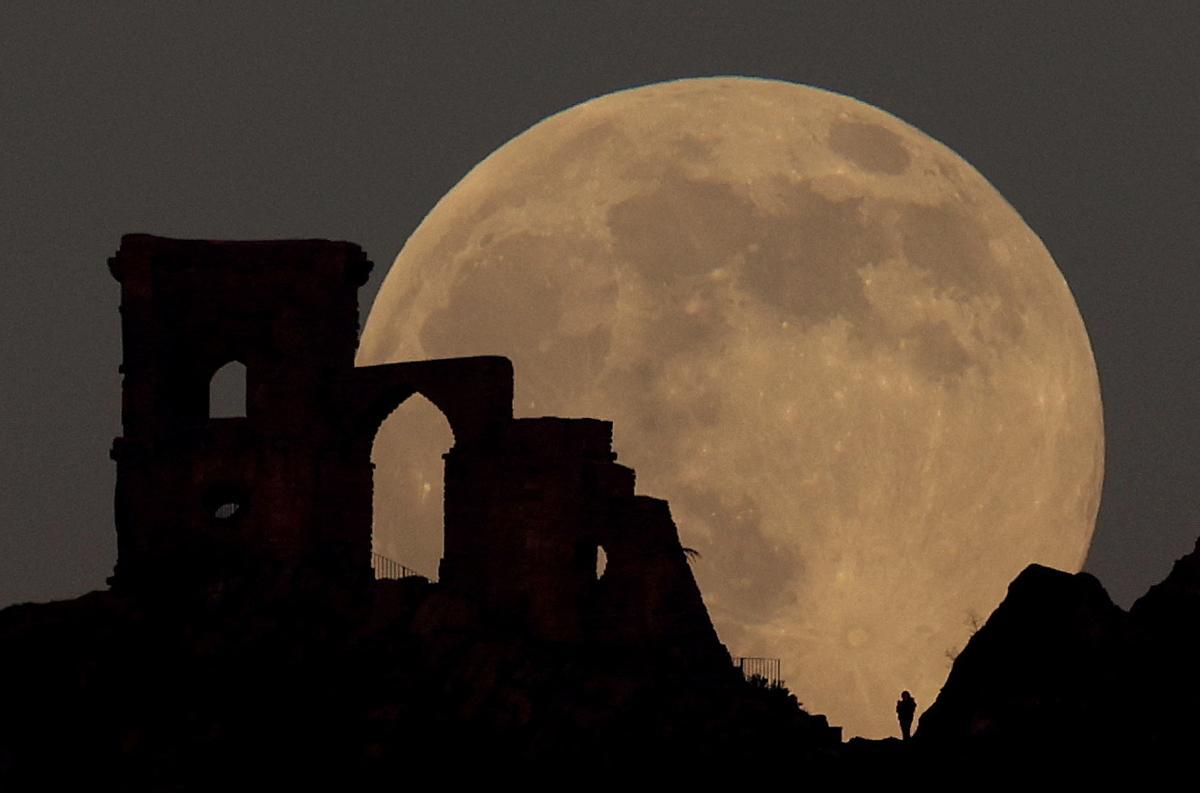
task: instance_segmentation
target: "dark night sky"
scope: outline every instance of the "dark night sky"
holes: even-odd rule
[[[391,260],[427,211],[472,166],[504,142],[553,112],[613,90],[680,77],[737,74],[783,79],[841,92],[881,107],[950,146],[992,182],[1042,238],[1071,286],[1090,335],[1102,383],[1107,445],[1106,481],[1097,532],[1086,568],[1100,577],[1118,602],[1127,606],[1190,548],[1200,530],[1200,19],[1190,3],[858,3],[359,3],[348,9],[296,3],[100,4],[4,3],[0,25],[0,311],[3,363],[0,457],[0,603],[68,597],[102,586],[115,559],[110,442],[119,432],[119,288],[104,266],[125,231],[217,238],[325,237],[360,242],[378,265],[362,299],[364,316]]]

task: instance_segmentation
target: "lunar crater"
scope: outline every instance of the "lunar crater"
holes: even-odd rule
[[[908,169],[911,159],[899,136],[876,124],[846,121],[841,121],[832,125],[829,137],[829,147],[864,170],[894,175],[902,174]]]

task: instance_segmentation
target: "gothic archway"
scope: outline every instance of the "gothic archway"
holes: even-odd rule
[[[373,442],[371,460],[373,465],[372,556],[376,578],[396,578],[415,573],[435,580],[444,545],[443,478],[443,456],[453,444],[454,437],[447,419],[437,407],[420,394],[413,394],[392,411],[380,425]]]

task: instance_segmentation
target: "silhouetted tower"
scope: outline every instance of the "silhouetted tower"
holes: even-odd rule
[[[330,241],[206,242],[127,234],[109,267],[122,286],[123,383],[122,434],[111,451],[117,463],[116,515],[119,556],[112,583],[119,586],[150,579],[175,582],[217,577],[239,570],[247,562],[343,568],[346,575],[365,575],[370,539],[370,501],[358,503],[343,489],[347,472],[355,467],[343,423],[338,378],[354,367],[358,324],[357,291],[372,267],[357,244]],[[210,416],[210,387],[215,374],[244,371],[244,416]],[[366,519],[367,531],[344,531]]]

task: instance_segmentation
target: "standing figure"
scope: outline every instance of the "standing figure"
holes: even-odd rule
[[[896,711],[900,726],[903,739],[907,741],[910,737],[911,727],[915,713],[916,707],[916,702],[908,690],[904,690],[896,704]]]

